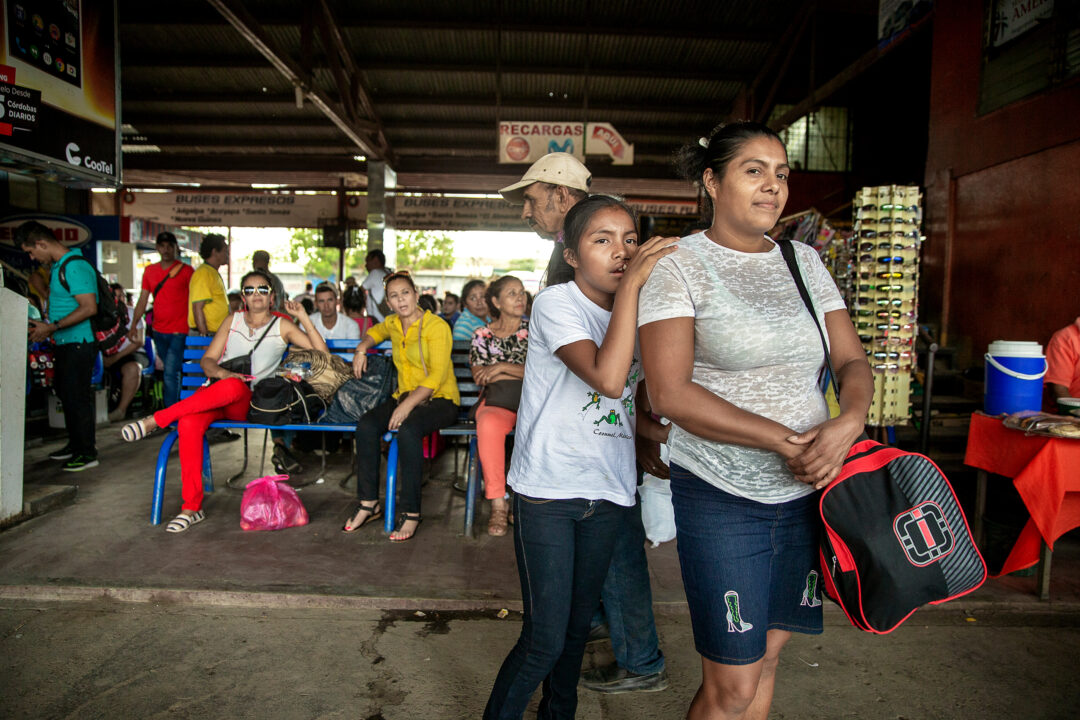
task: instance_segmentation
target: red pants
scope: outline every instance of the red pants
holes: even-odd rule
[[[176,422],[178,430],[183,502],[182,509],[196,512],[201,509],[203,500],[202,467],[203,463],[203,438],[210,424],[219,419],[242,421],[246,419],[252,394],[248,385],[236,378],[227,378],[199,390],[192,395],[154,414],[154,419],[158,426],[164,428]]]
[[[505,497],[506,492],[505,444],[507,435],[513,430],[516,423],[516,413],[504,408],[489,406],[482,402],[476,413],[478,452],[482,468],[485,488],[485,496],[488,500]]]

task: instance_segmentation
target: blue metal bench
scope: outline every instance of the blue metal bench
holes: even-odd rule
[[[248,440],[246,431],[251,429],[313,431],[355,433],[356,424],[308,424],[266,425],[240,421],[221,420],[211,423],[211,428],[244,429],[244,463],[240,471],[228,479],[227,486],[244,474],[248,461]],[[181,399],[191,396],[205,383],[206,377],[199,362],[212,338],[189,335],[185,343],[181,385]],[[176,429],[171,428],[165,438],[159,451],[155,472],[151,523],[157,526],[161,521],[167,465],[170,452],[178,437]],[[391,441],[391,452],[394,462],[388,462],[387,485],[387,509],[384,527],[387,532],[392,531],[394,518],[392,511],[396,489],[396,467],[397,445],[396,438]],[[351,364],[357,341],[349,340],[331,340],[326,342],[331,352]],[[212,469],[208,444],[204,437],[204,454],[203,473],[204,491],[209,493],[214,491]],[[374,352],[389,351],[389,342],[375,347]],[[321,474],[325,473],[326,457],[325,452],[322,457]],[[261,469],[265,462],[265,437]]]

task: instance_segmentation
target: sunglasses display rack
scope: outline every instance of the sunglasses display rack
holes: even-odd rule
[[[911,375],[915,364],[915,339],[917,332],[917,298],[921,242],[922,196],[918,186],[879,186],[862,188],[854,198],[854,230],[850,243],[851,272],[849,306],[852,318],[873,370],[875,394],[868,416],[868,426],[888,426],[908,424],[911,413],[910,390]]]

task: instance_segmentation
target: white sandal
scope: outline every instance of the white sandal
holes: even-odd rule
[[[124,425],[121,431],[123,439],[128,442],[134,442],[142,439],[148,435],[150,431],[146,427],[144,423],[152,418],[144,418],[137,421]]]
[[[179,533],[188,530],[191,526],[204,520],[205,516],[204,512],[200,510],[191,515],[181,513],[171,520],[169,522],[166,527],[166,532],[173,533]]]

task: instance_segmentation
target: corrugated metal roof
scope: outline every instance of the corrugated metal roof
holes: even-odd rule
[[[542,4],[498,0],[366,0],[363,4],[342,0],[326,0],[354,67],[359,91],[354,115],[328,65],[336,50],[328,50],[317,24],[310,43],[314,67],[305,87],[317,91],[367,147],[379,152],[379,132],[387,139],[401,178],[410,176],[411,161],[443,162],[446,169],[458,161],[465,177],[496,176],[497,120],[590,120],[611,122],[635,148],[635,172],[663,175],[671,149],[713,128],[759,71],[803,3],[799,0],[763,0],[753,3],[706,2],[646,3],[635,0],[548,0]],[[297,108],[294,85],[204,0],[147,3],[143,0],[119,0],[123,116],[163,152],[131,156],[125,167],[199,165],[232,183],[229,156],[266,155],[268,169],[275,159],[306,154],[319,157],[329,183],[343,174],[356,178],[355,155],[365,154],[309,97]],[[291,0],[243,0],[257,27],[253,28],[271,50],[302,73],[303,12],[321,12],[321,3],[302,4]],[[857,0],[849,5],[863,17],[876,12],[876,0]],[[420,179],[438,174],[428,171],[411,175]]]

